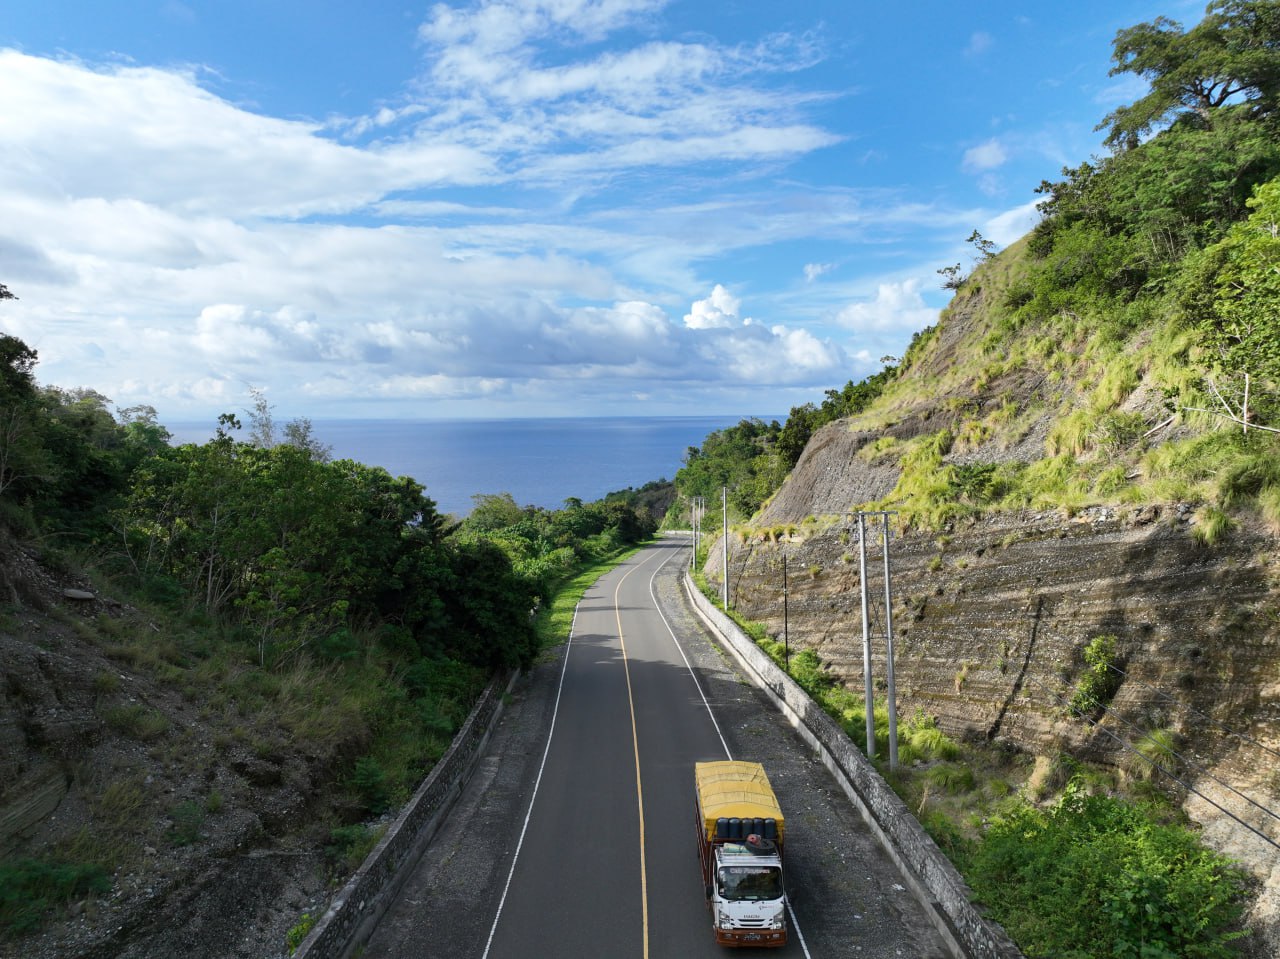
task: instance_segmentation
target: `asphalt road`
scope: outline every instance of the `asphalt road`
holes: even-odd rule
[[[948,955],[919,906],[826,770],[703,633],[677,584],[689,556],[687,543],[669,540],[648,547],[596,583],[582,598],[570,643],[551,652],[520,681],[484,760],[443,830],[424,856],[362,955],[367,959],[582,957],[723,957],[725,950],[715,945],[701,887],[694,830],[692,770],[696,760],[732,758],[764,762],[787,818],[787,886],[793,920],[787,947],[770,951],[773,956],[843,956],[942,959]]]

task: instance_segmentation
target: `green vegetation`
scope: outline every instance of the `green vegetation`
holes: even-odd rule
[[[1100,635],[1089,641],[1082,653],[1086,667],[1076,684],[1075,692],[1068,706],[1069,713],[1079,718],[1092,718],[1107,706],[1121,686],[1123,675],[1118,667],[1117,637],[1110,635]]]
[[[587,589],[599,578],[634,552],[634,548],[627,548],[601,557],[580,567],[570,578],[562,580],[551,602],[539,610],[534,625],[539,641],[540,648],[546,649],[564,642],[569,637],[578,603]]]
[[[236,415],[225,414],[212,441],[174,447],[151,409],[110,411],[110,401],[93,391],[40,387],[33,376],[38,354],[14,337],[0,335],[0,549],[38,541],[43,562],[96,578],[102,591],[125,599],[140,614],[74,622],[70,627],[125,669],[175,689],[199,711],[215,753],[275,776],[284,756],[301,748],[327,767],[331,806],[342,820],[375,815],[404,802],[449,743],[491,675],[531,664],[559,627],[562,589],[582,591],[582,580],[654,533],[672,485],[659,482],[587,503],[573,499],[557,510],[518,506],[508,494],[477,496],[473,512],[460,522],[440,515],[418,481],[351,461],[332,461],[306,420],[278,429],[259,391],[245,431]],[[28,862],[1,862],[6,890],[22,890],[30,908],[5,900],[4,934],[32,929],[54,907],[99,885],[99,877],[136,865],[146,844],[186,847],[206,841],[206,821],[232,801],[219,794],[165,799],[138,767],[128,766],[83,784],[92,821],[52,850],[69,866],[40,870]],[[129,699],[130,685],[110,668],[93,678],[96,713],[111,732],[145,744],[150,758],[194,780],[199,762],[187,729],[155,706]],[[368,850],[363,841],[346,835],[334,857],[345,866]]]
[[[330,843],[325,848],[325,855],[337,876],[344,877],[355,871],[363,862],[385,834],[385,827],[375,828],[363,823],[357,823],[352,825],[333,828],[330,832]]]
[[[1093,503],[1187,501],[1198,504],[1194,534],[1208,548],[1224,539],[1245,510],[1280,529],[1280,33],[1280,6],[1272,0],[1216,0],[1189,31],[1163,17],[1119,31],[1113,70],[1146,79],[1150,92],[1102,119],[1112,150],[1040,185],[1042,220],[1025,240],[1000,254],[975,231],[976,268],[939,270],[955,297],[940,326],[967,310],[975,335],[958,348],[935,328],[920,332],[897,365],[792,410],[784,423],[747,419],[690,448],[673,484],[683,502],[705,498],[704,529],[718,530],[720,488],[728,487],[733,522],[752,517],[780,487],[816,430],[842,417],[869,431],[927,419],[927,432],[904,427],[865,446],[858,457],[901,468],[896,487],[881,504],[915,527],[934,529],[993,510],[1052,507],[1071,513]],[[257,392],[248,438],[230,413],[211,442],[174,448],[152,408],[116,410],[96,391],[39,386],[35,349],[0,333],[0,547],[13,537],[43,540],[46,563],[84,564],[165,626],[160,635],[135,635],[110,622],[96,624],[96,640],[113,660],[172,684],[222,727],[215,748],[271,758],[286,739],[303,740],[331,763],[346,807],[361,817],[402,801],[442,750],[493,671],[524,665],[567,634],[576,600],[601,567],[654,531],[672,491],[663,483],[553,510],[518,506],[508,494],[482,495],[461,523],[441,516],[419,482],[349,461],[332,462],[305,420],[277,429]],[[1231,957],[1241,877],[1158,810],[1102,794],[1116,786],[1065,758],[1019,788],[1018,759],[967,752],[920,714],[899,726],[901,771],[891,782],[1029,956],[1084,957],[1097,942],[1119,957]],[[194,843],[222,800],[184,801],[159,813],[138,769],[118,769],[92,796],[93,826],[65,843],[58,859],[0,862],[0,926],[8,936],[36,927],[53,908],[109,888],[109,872],[136,854],[138,823],[157,813],[174,845]],[[162,714],[123,700],[120,683],[107,671],[93,681],[99,716],[115,732],[180,757],[179,734]],[[810,650],[790,655],[790,673],[864,749],[863,698],[844,687]],[[1068,711],[1084,720],[1115,694],[1116,637],[1097,636],[1083,650],[1085,668]],[[328,852],[337,870],[352,868],[378,838],[364,825],[338,823]],[[1160,730],[1141,743],[1129,774],[1139,785],[1173,756],[1174,735]],[[757,623],[742,626],[780,665],[785,652]],[[888,753],[888,714],[875,707],[876,754]],[[1043,426],[1044,448],[1001,457],[1033,433]],[[969,679],[968,663],[957,664],[957,689]]]
[[[1104,943],[1107,955],[1140,959],[1229,959],[1237,954],[1232,944],[1244,935],[1235,929],[1244,882],[1241,873],[1221,857],[1203,848],[1185,828],[1160,824],[1158,813],[1103,795],[1090,794],[1074,779],[1057,803],[1045,810],[1021,803],[991,823],[980,840],[960,861],[968,882],[994,918],[1006,928],[1027,955],[1090,959]]]
[[[75,899],[104,894],[110,890],[111,882],[107,872],[98,866],[30,859],[0,862],[0,934],[11,936],[27,932],[38,927],[50,911]]]
[[[286,935],[286,942],[290,955],[293,955],[315,925],[316,919],[311,913],[304,913],[300,918],[299,922],[289,929]]]
[[[166,836],[174,846],[185,846],[196,842],[200,837],[200,833],[205,821],[206,809],[200,804],[189,800],[178,804],[171,810],[169,816],[172,824]]]

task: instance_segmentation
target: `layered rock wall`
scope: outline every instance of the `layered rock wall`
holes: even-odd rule
[[[1192,534],[1192,510],[1177,506],[1092,508],[1069,520],[1055,512],[996,515],[939,533],[908,533],[890,544],[898,713],[906,718],[921,710],[956,738],[1005,743],[1036,756],[1071,755],[1141,770],[1134,748],[1149,731],[1172,730],[1180,755],[1167,761],[1168,770],[1194,791],[1156,776],[1185,795],[1184,809],[1203,828],[1206,841],[1244,864],[1262,884],[1251,921],[1268,948],[1280,946],[1280,822],[1269,810],[1280,810],[1280,558],[1275,537],[1264,530],[1236,529],[1218,545],[1206,548]],[[811,648],[850,689],[863,690],[860,564],[856,527],[844,518],[730,537],[729,574],[731,604],[745,617],[766,623],[771,635],[787,635],[792,649]],[[1108,709],[1081,719],[1066,708],[1086,667],[1083,651],[1093,638],[1115,636],[1120,685]],[[884,586],[880,528],[869,526],[867,563],[873,676],[879,696],[886,691]],[[712,548],[706,572],[722,584],[721,550]],[[785,622],[781,580],[784,555],[789,580]]]

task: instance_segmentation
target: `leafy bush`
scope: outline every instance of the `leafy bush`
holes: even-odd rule
[[[791,676],[811,695],[817,696],[837,685],[837,679],[823,669],[820,659],[816,653],[809,649],[803,649],[792,654],[790,658],[791,666]]]
[[[314,926],[316,921],[313,915],[305,912],[300,918],[299,922],[289,929],[286,934],[286,943],[292,956]]]
[[[1206,506],[1198,510],[1195,517],[1196,521],[1192,531],[1196,540],[1206,546],[1213,546],[1220,542],[1225,535],[1234,525],[1233,520],[1222,510],[1213,506]]]
[[[1089,959],[1100,954],[1127,959],[1229,959],[1237,954],[1232,944],[1244,934],[1235,930],[1244,880],[1241,872],[1222,857],[1203,848],[1188,830],[1159,824],[1142,809],[1107,796],[1086,794],[1073,780],[1060,801],[1048,811],[1025,805],[995,820],[965,863],[965,875],[978,897],[1030,957]]]
[[[1112,635],[1099,635],[1090,640],[1082,653],[1086,666],[1078,682],[1068,708],[1072,715],[1081,718],[1089,717],[1109,704],[1122,683],[1122,674],[1115,668],[1118,662],[1117,639]]]
[[[900,760],[905,766],[917,760],[924,761],[935,759],[947,761],[959,758],[961,751],[959,745],[939,729],[935,720],[919,712],[899,728],[903,741],[900,745]]]
[[[943,792],[953,794],[962,794],[972,792],[977,788],[978,783],[973,768],[963,763],[945,762],[929,767],[924,774],[925,781]]]
[[[1271,440],[1260,440],[1258,445],[1268,448],[1248,451],[1238,459],[1227,465],[1220,475],[1218,485],[1218,498],[1222,506],[1231,507],[1251,497],[1258,497],[1269,489],[1280,489],[1280,445]]]
[[[330,842],[325,848],[325,854],[337,874],[344,875],[352,873],[359,867],[381,838],[385,830],[372,828],[364,823],[333,828],[330,832]]]
[[[365,756],[357,760],[350,778],[351,785],[361,798],[365,809],[372,814],[378,814],[386,810],[390,803],[390,793],[386,773],[382,767],[373,757]]]
[[[162,736],[170,729],[170,721],[163,714],[136,703],[132,703],[105,708],[102,715],[107,725],[123,735],[143,741],[152,741]]]
[[[1125,767],[1130,774],[1139,780],[1150,780],[1162,770],[1174,771],[1178,763],[1177,749],[1180,738],[1176,732],[1170,729],[1158,729],[1147,733],[1134,744],[1133,753],[1126,756]]]

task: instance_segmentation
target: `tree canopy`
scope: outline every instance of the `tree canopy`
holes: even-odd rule
[[[1119,31],[1114,42],[1112,75],[1131,73],[1148,80],[1151,90],[1135,103],[1117,108],[1098,127],[1108,130],[1107,144],[1121,148],[1133,148],[1145,135],[1167,121],[1190,115],[1201,126],[1212,127],[1216,111],[1240,98],[1252,104],[1257,114],[1274,113],[1280,93],[1280,5],[1274,0],[1216,0],[1207,6],[1205,19],[1186,32],[1179,23],[1163,16]]]

